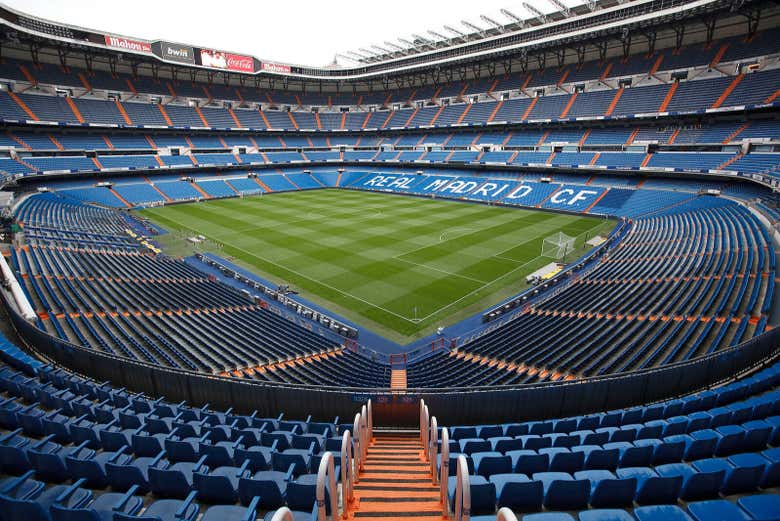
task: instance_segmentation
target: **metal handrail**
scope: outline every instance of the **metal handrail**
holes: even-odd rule
[[[467,461],[464,454],[459,454],[457,462],[457,470],[456,489],[453,521],[469,521],[471,505],[470,486],[468,467]]]
[[[517,521],[517,518],[513,511],[506,507],[503,507],[498,511],[496,521]]]
[[[437,481],[436,464],[438,448],[437,446],[438,442],[438,428],[437,419],[434,415],[431,419],[429,431],[429,440],[427,448],[427,452],[433,478],[434,485]]]
[[[426,447],[427,443],[429,423],[429,417],[430,419],[428,408],[425,404],[424,399],[420,399],[420,443],[422,447]]]
[[[286,506],[278,509],[274,514],[271,521],[294,521],[294,517],[290,509]]]
[[[317,521],[327,521],[325,495],[325,481],[327,478],[330,491],[330,497],[331,517],[332,521],[337,521],[340,517],[338,508],[337,489],[337,484],[335,474],[334,458],[332,453],[328,451],[324,455],[320,463],[318,471],[316,487]]]
[[[370,398],[367,402],[367,414],[368,436],[368,443],[370,444],[373,439],[373,416],[372,401]]]
[[[341,448],[341,466],[340,470],[341,474],[342,494],[342,508],[346,510],[348,504],[352,502],[354,496],[353,483],[353,477],[355,473],[353,466],[353,454],[354,448],[352,444],[350,431],[346,430],[343,434]]]
[[[355,460],[355,483],[358,483],[358,476],[363,464],[361,441],[361,413],[356,413],[353,424],[353,453]]]
[[[443,506],[445,506],[447,502],[449,471],[449,436],[447,427],[442,427],[441,438],[441,463],[439,475],[440,493],[440,501]]]

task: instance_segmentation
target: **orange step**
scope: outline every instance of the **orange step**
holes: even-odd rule
[[[560,119],[566,118],[578,95],[577,91],[571,95],[571,96],[569,100],[563,110],[559,116]]]
[[[196,106],[195,105],[195,110],[199,117],[199,118],[205,127],[210,127],[210,125],[206,119],[200,107]]]
[[[624,87],[620,87],[615,94],[615,95],[609,106],[603,116],[611,116],[614,111],[624,91]]]
[[[538,101],[538,97],[534,97],[529,105],[521,118],[521,121],[525,121],[528,117],[532,111],[535,105]]]
[[[674,81],[671,85],[667,93],[658,110],[658,112],[665,112],[672,99],[673,96],[679,86],[679,82]]]
[[[242,128],[243,126],[239,120],[236,114],[231,107],[230,109],[229,107],[228,111],[231,117],[236,125],[236,128]]]
[[[31,120],[35,121],[39,121],[39,119],[35,113],[21,100],[17,94],[9,90],[7,91],[9,95],[16,104],[29,116]]]
[[[390,519],[396,521],[442,520],[446,519],[439,500],[439,488],[433,482],[429,464],[424,457],[424,452],[417,432],[406,434],[394,434],[376,433],[374,439],[370,440],[365,461],[354,490],[354,501],[345,507],[344,519],[368,521],[386,521]]]
[[[65,99],[67,103],[73,114],[79,123],[84,123],[85,121],[83,117],[75,103],[71,97],[67,96]]]
[[[488,123],[492,122],[496,115],[498,113],[502,106],[504,102],[503,100],[502,100],[498,102],[487,120]]]
[[[290,111],[291,112],[287,112],[287,114],[294,128],[297,130],[299,129],[299,126],[297,122],[294,118],[292,112]]]
[[[115,99],[115,103],[117,108],[123,119],[127,125],[133,125],[133,123],[129,115],[126,111],[124,107],[118,99]]]
[[[709,65],[710,69],[716,67],[724,55],[729,46],[729,43],[724,43],[713,58]]]
[[[162,104],[158,104],[157,106],[163,117],[163,118],[168,126],[173,126],[172,120],[170,118]]]
[[[471,104],[468,104],[461,115],[459,117],[456,123],[459,124],[464,120],[466,116],[469,112],[471,110],[472,106]]]
[[[741,73],[734,77],[734,78],[724,91],[711,107],[712,109],[718,108],[721,106],[732,92],[739,84],[745,76]]]

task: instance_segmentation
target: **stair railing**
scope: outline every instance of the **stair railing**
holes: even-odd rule
[[[329,489],[331,517],[331,521],[337,521],[341,518],[338,507],[337,488],[337,483],[335,473],[334,458],[332,453],[328,451],[324,455],[319,465],[316,488],[317,521],[327,521],[326,510],[325,490],[327,478]]]
[[[459,454],[457,461],[457,471],[456,488],[453,521],[469,521],[471,504],[469,474],[467,461],[464,454]]]
[[[354,494],[352,483],[353,483],[353,476],[356,474],[353,468],[353,454],[354,448],[352,444],[350,431],[348,430],[343,433],[341,448],[341,469],[342,497],[342,507],[346,510],[348,504],[353,500]]]
[[[434,415],[431,419],[431,424],[429,430],[429,438],[427,448],[427,456],[430,462],[430,466],[434,484],[437,482],[437,472],[436,464],[438,448],[438,433],[437,420]]]
[[[441,434],[441,464],[439,473],[440,495],[441,503],[446,509],[448,489],[449,467],[449,436],[447,427],[443,427]]]

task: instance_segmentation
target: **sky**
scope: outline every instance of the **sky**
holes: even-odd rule
[[[324,66],[332,62],[336,54],[369,47],[373,44],[387,47],[384,42],[389,41],[399,44],[398,38],[412,40],[413,32],[431,38],[428,29],[450,36],[442,26],[446,24],[464,32],[470,32],[460,23],[463,19],[485,29],[490,25],[479,17],[483,14],[500,23],[509,23],[509,19],[499,12],[502,7],[525,19],[532,16],[522,5],[522,1],[506,0],[485,0],[476,3],[471,0],[395,0],[388,2],[373,0],[296,0],[290,3],[258,0],[134,0],[127,2],[112,0],[0,0],[8,7],[43,18],[126,36],[152,40],[158,39],[244,54],[250,54],[262,59],[304,65]],[[557,10],[548,0],[526,0],[543,13]],[[582,0],[561,0],[568,6],[579,4]],[[353,65],[340,57],[339,62],[344,65]]]

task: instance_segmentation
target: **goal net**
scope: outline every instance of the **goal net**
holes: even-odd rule
[[[574,249],[575,238],[567,235],[562,232],[556,234],[543,239],[541,256],[556,259],[563,259],[567,254],[572,252]]]

